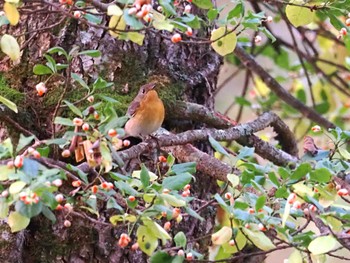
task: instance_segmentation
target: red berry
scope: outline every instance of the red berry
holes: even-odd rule
[[[167,161],[166,157],[165,157],[162,155],[158,157],[159,162],[166,163]]]
[[[168,221],[164,224],[164,228],[163,226],[164,230],[169,231],[171,227],[171,223]]]
[[[92,186],[91,189],[92,193],[96,194],[98,191],[98,186],[96,185]]]
[[[80,187],[82,182],[80,180],[76,180],[72,182],[72,186],[75,187]]]
[[[338,190],[337,193],[339,196],[347,196],[349,193],[347,189],[343,188],[342,188]]]
[[[181,35],[178,33],[174,34],[171,38],[171,40],[173,43],[177,43],[181,41],[182,39]]]
[[[108,131],[108,135],[111,137],[115,137],[117,135],[117,131],[115,129],[111,129]]]
[[[134,202],[136,200],[135,196],[129,196],[128,198],[130,202]]]

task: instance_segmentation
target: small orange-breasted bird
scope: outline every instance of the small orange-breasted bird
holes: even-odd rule
[[[165,112],[164,105],[154,88],[156,84],[154,83],[150,83],[141,87],[137,95],[131,103],[128,109],[127,113],[130,117],[125,126],[125,131],[127,136],[140,137],[148,135],[154,132],[160,128],[163,122],[165,116]]]

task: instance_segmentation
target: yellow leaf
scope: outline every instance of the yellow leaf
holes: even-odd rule
[[[158,238],[154,236],[152,232],[148,227],[144,226],[141,225],[137,230],[137,241],[141,250],[148,255],[151,256],[155,250],[158,246]]]
[[[12,3],[8,2],[5,2],[4,6],[4,10],[5,14],[11,25],[17,25],[19,21],[20,15],[18,11],[16,6]]]
[[[282,219],[282,227],[284,227],[287,220],[290,214],[291,204],[288,202],[286,202],[286,203],[283,216]]]
[[[285,10],[287,18],[288,18],[292,25],[296,27],[306,25],[310,23],[314,20],[314,16],[315,12],[312,12],[309,8],[300,6],[287,5],[286,10]],[[296,0],[298,1],[290,1],[290,2],[295,4],[302,5],[304,4],[304,1]]]
[[[166,202],[172,206],[177,207],[182,207],[186,205],[186,202],[185,201],[174,196],[169,194],[160,194],[160,197],[164,199]]]
[[[124,20],[123,16],[112,16],[110,19],[109,24],[109,28],[117,30],[125,30],[126,26],[125,20]],[[113,37],[117,38],[121,35],[117,31],[109,30],[110,35]]]
[[[290,255],[288,259],[288,263],[303,263],[303,261],[301,253],[300,254],[299,250],[295,249],[294,250]]]
[[[114,5],[109,5],[107,11],[107,15],[110,16],[118,16],[118,17],[123,15],[123,12],[117,5],[113,4]]]
[[[235,32],[226,33],[230,30],[228,28],[224,27],[220,27],[220,28],[213,30],[211,34],[211,39],[209,40],[213,41],[211,45],[214,50],[219,54],[223,56],[224,56],[233,52],[236,46],[237,42],[237,37],[235,33]]]
[[[259,248],[264,251],[267,251],[275,248],[275,246],[272,242],[263,232],[257,231],[253,231],[246,228],[243,228],[242,231],[248,236],[249,240],[251,240],[255,246]]]
[[[12,183],[9,188],[9,193],[12,194],[16,194],[18,193],[25,187],[26,183],[22,181],[19,181]]]
[[[256,77],[254,80],[255,86],[255,90],[259,96],[264,97],[268,96],[271,91],[269,88],[260,78]]]
[[[212,235],[211,239],[213,244],[216,245],[221,245],[228,242],[232,237],[232,228],[230,227],[225,226],[220,229],[220,230],[213,234]]]
[[[142,170],[137,170],[133,171],[133,172],[131,176],[134,178],[140,179],[141,171]],[[148,173],[150,177],[150,181],[152,182],[158,179],[158,176],[152,172],[150,170]],[[154,196],[153,194],[152,196]]]
[[[5,0],[5,2],[16,4],[20,3],[19,2],[19,0]]]
[[[30,221],[30,219],[24,216],[17,212],[11,212],[8,218],[8,223],[11,229],[11,232],[17,232],[24,229],[29,225]]]
[[[327,235],[329,236],[324,236],[318,237],[312,241],[311,242],[308,247],[308,249],[312,254],[317,255],[324,254],[332,250],[336,246],[338,242],[337,241],[332,235]]]
[[[233,254],[239,252],[237,251],[241,251],[245,246],[247,242],[247,240],[246,238],[241,231],[238,231],[236,236],[234,240],[236,242],[234,246],[230,245],[229,242],[226,243],[222,245],[222,247],[225,253]]]
[[[128,32],[126,35],[129,40],[141,46],[143,45],[143,42],[145,35],[137,32]]]
[[[1,39],[0,44],[0,45],[2,52],[3,52],[11,58],[11,60],[15,61],[16,60],[20,57],[20,48],[18,44],[16,39],[12,36],[7,34],[4,34]]]

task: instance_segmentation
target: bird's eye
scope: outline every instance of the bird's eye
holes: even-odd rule
[[[145,93],[145,89],[143,89],[141,91],[143,95]]]

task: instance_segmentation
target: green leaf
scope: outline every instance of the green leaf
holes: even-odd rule
[[[186,205],[186,202],[185,201],[174,196],[169,194],[160,194],[160,197],[164,199],[169,205],[176,207],[182,207]]]
[[[64,100],[64,103],[68,106],[71,111],[77,115],[82,118],[83,116],[82,112],[73,104],[68,101]]]
[[[115,198],[111,197],[110,197],[107,202],[107,209],[111,209],[114,208],[118,210],[123,213],[124,213],[124,211],[122,207],[116,202]]]
[[[208,19],[211,21],[213,21],[218,16],[219,12],[217,9],[210,9],[207,14]]]
[[[17,181],[13,183],[12,183],[9,188],[9,193],[13,195],[13,194],[17,194],[17,193],[21,192],[21,190],[25,187],[26,183],[21,181]]]
[[[34,136],[25,137],[23,134],[20,134],[20,137],[19,142],[17,146],[16,151],[17,153],[21,151],[22,149],[33,141],[34,137]]]
[[[7,99],[2,96],[0,96],[0,102],[2,103],[10,109],[16,113],[18,113],[18,110],[16,104]]]
[[[55,124],[58,124],[66,126],[74,126],[73,121],[71,119],[59,117],[56,117],[54,121]]]
[[[154,236],[153,232],[147,227],[142,225],[138,227],[136,235],[137,237],[137,241],[141,250],[149,256],[151,256],[155,250],[158,246],[158,238]]]
[[[173,263],[173,257],[168,254],[168,253],[161,251],[157,251],[155,254],[154,253],[150,259],[150,262],[153,263]]]
[[[248,236],[249,240],[251,240],[255,246],[259,248],[264,251],[267,251],[275,248],[275,246],[272,242],[263,232],[259,231],[253,231],[249,229],[245,228],[243,228],[242,231]]]
[[[88,90],[89,90],[89,86],[86,83],[78,74],[74,73],[71,74],[72,79],[78,82],[82,87],[87,89]]]
[[[193,0],[193,2],[192,3],[200,8],[205,9],[209,9],[213,8],[213,5],[211,1],[209,0]]]
[[[221,27],[217,29],[213,29],[210,40],[213,41],[211,45],[214,50],[219,54],[222,56],[224,56],[233,52],[236,46],[237,42],[237,37],[235,32],[232,32],[228,33],[229,29],[225,27]]]
[[[17,201],[15,207],[16,211],[25,216],[29,218],[31,218],[40,214],[42,210],[43,204],[42,206],[42,202],[40,202],[36,204],[27,205],[25,204],[21,201]]]
[[[242,15],[244,15],[244,6],[242,2],[238,3],[231,11],[230,10],[227,16],[227,20],[231,20],[232,18],[239,17]]]
[[[289,202],[286,202],[283,215],[282,220],[282,227],[284,227],[289,216],[290,215],[291,205]]]
[[[310,180],[320,183],[326,183],[330,181],[332,177],[332,175],[330,171],[326,168],[320,168],[315,170],[314,170],[310,172]]]
[[[96,57],[100,57],[101,56],[101,52],[98,50],[85,50],[87,51],[82,51],[77,54],[80,55],[84,55],[96,58]]]
[[[227,226],[223,226],[222,228],[213,234],[212,233],[211,239],[213,244],[216,245],[221,245],[227,242],[229,242],[230,239],[232,239],[232,232],[233,234],[232,228]]]
[[[53,73],[51,69],[50,68],[46,66],[41,64],[38,64],[33,67],[33,73],[37,75],[42,75],[51,74]]]
[[[66,51],[61,47],[56,47],[58,46],[51,48],[47,51],[48,54],[52,54],[57,53],[59,55],[63,55],[67,58],[65,59],[68,59],[68,55]]]
[[[182,174],[187,172],[191,174],[192,174],[196,172],[196,163],[194,162],[187,162],[189,163],[185,163],[177,164],[173,165],[170,172],[173,173],[178,174]]]
[[[175,245],[178,247],[181,247],[186,248],[187,240],[186,235],[181,231],[177,233],[174,238]]]
[[[208,140],[209,138],[209,142],[211,145],[215,150],[216,151],[226,156],[230,156],[229,155],[225,149],[224,149],[222,145],[211,136],[209,134]]]
[[[166,241],[171,239],[171,237],[170,236],[164,228],[159,225],[159,224],[148,218],[144,218],[143,221],[144,225],[152,232],[154,236],[162,240],[163,245],[164,245],[168,242]]]
[[[311,242],[308,247],[308,249],[312,254],[317,255],[324,254],[332,250],[337,244],[338,243],[336,239],[331,235],[327,235],[329,236],[324,236],[318,237],[312,241]]]
[[[275,183],[275,186],[279,187],[280,185],[279,181],[277,177],[274,172],[269,172],[268,175],[269,178],[274,185]]]
[[[296,27],[307,25],[312,22],[313,22],[315,12],[311,11],[309,8],[298,6],[287,5],[286,10],[285,8],[286,15],[291,24]],[[299,0],[295,1],[292,1],[292,3],[303,5],[305,1]]]
[[[266,196],[262,195],[263,196],[258,197],[257,201],[256,199],[255,210],[258,211],[263,208],[266,202]]]
[[[30,221],[30,219],[29,218],[24,216],[17,212],[11,212],[8,218],[8,223],[11,229],[11,232],[17,232],[24,229],[29,225]]]
[[[150,176],[148,171],[144,164],[141,164],[141,168],[140,179],[142,184],[144,188],[147,188],[149,186],[150,182]]]
[[[310,164],[308,163],[304,163],[298,166],[298,167],[293,173],[290,178],[292,180],[296,180],[296,181],[301,179],[307,175],[312,169]]]
[[[45,144],[48,145],[54,144],[61,145],[65,144],[67,141],[66,139],[62,138],[56,138],[58,139],[53,139],[45,140]]]
[[[56,222],[56,218],[54,214],[47,206],[43,206],[42,211],[43,215],[47,218],[54,224]]]
[[[254,153],[255,149],[254,147],[245,147],[247,146],[244,147],[239,150],[239,154],[235,157],[239,160],[246,159],[252,157]]]
[[[191,181],[192,177],[192,175],[188,173],[183,173],[185,174],[179,174],[175,176],[170,176],[165,178],[162,183],[162,187],[165,189],[176,190],[180,190]]]
[[[204,218],[200,216],[197,212],[192,209],[188,207],[185,207],[185,209],[186,213],[193,217],[198,219],[203,222],[204,220]]]
[[[130,26],[134,29],[138,30],[143,28],[144,26],[144,25],[139,19],[132,15],[129,15],[128,13],[129,9],[124,9],[124,12],[123,17],[125,21],[126,24]]]
[[[127,39],[139,45],[140,46],[144,45],[143,44],[143,43],[145,36],[144,34],[137,32],[128,32],[125,34]]]

